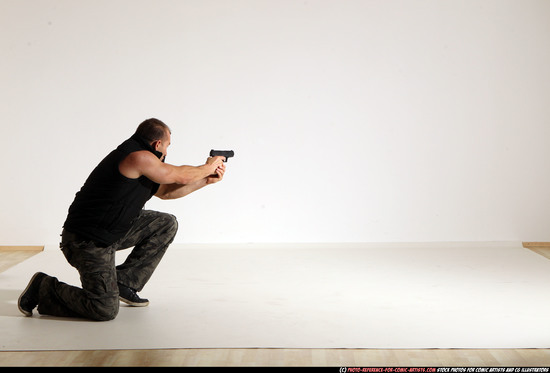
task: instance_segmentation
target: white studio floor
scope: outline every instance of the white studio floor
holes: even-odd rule
[[[406,348],[550,348],[550,261],[516,243],[421,244],[219,245],[172,245],[149,283],[140,294],[151,302],[147,308],[122,307],[117,319],[107,322],[62,319],[43,316],[24,317],[17,309],[17,298],[35,271],[43,271],[73,285],[79,285],[78,273],[67,264],[59,249],[49,249],[0,274],[0,350],[81,350],[114,349],[223,348],[372,348],[383,349]]]

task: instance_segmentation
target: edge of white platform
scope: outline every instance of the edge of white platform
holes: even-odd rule
[[[248,248],[261,249],[282,249],[286,248],[299,249],[320,249],[343,248],[355,249],[360,248],[388,248],[386,249],[401,248],[419,249],[422,248],[491,248],[512,248],[523,247],[522,241],[434,241],[432,242],[258,242],[236,243],[174,243],[169,246],[171,250],[177,249],[178,250],[206,248],[227,249],[244,249]],[[59,250],[59,244],[47,244],[43,247],[45,251],[54,250]]]

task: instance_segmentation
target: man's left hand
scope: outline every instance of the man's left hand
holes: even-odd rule
[[[225,172],[226,168],[225,164],[222,163],[221,165],[217,167],[215,175],[210,175],[212,176],[207,177],[207,184],[213,184],[218,182],[222,180]]]

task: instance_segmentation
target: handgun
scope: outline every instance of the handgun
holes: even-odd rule
[[[228,159],[229,158],[234,156],[234,151],[232,150],[216,150],[212,149],[210,152],[210,157],[220,156],[224,156],[225,158],[224,162],[226,162]]]

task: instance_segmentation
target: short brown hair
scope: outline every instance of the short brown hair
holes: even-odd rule
[[[166,135],[166,131],[171,132],[170,128],[166,124],[159,120],[155,118],[151,118],[142,122],[138,127],[135,134],[150,142],[164,139]]]

